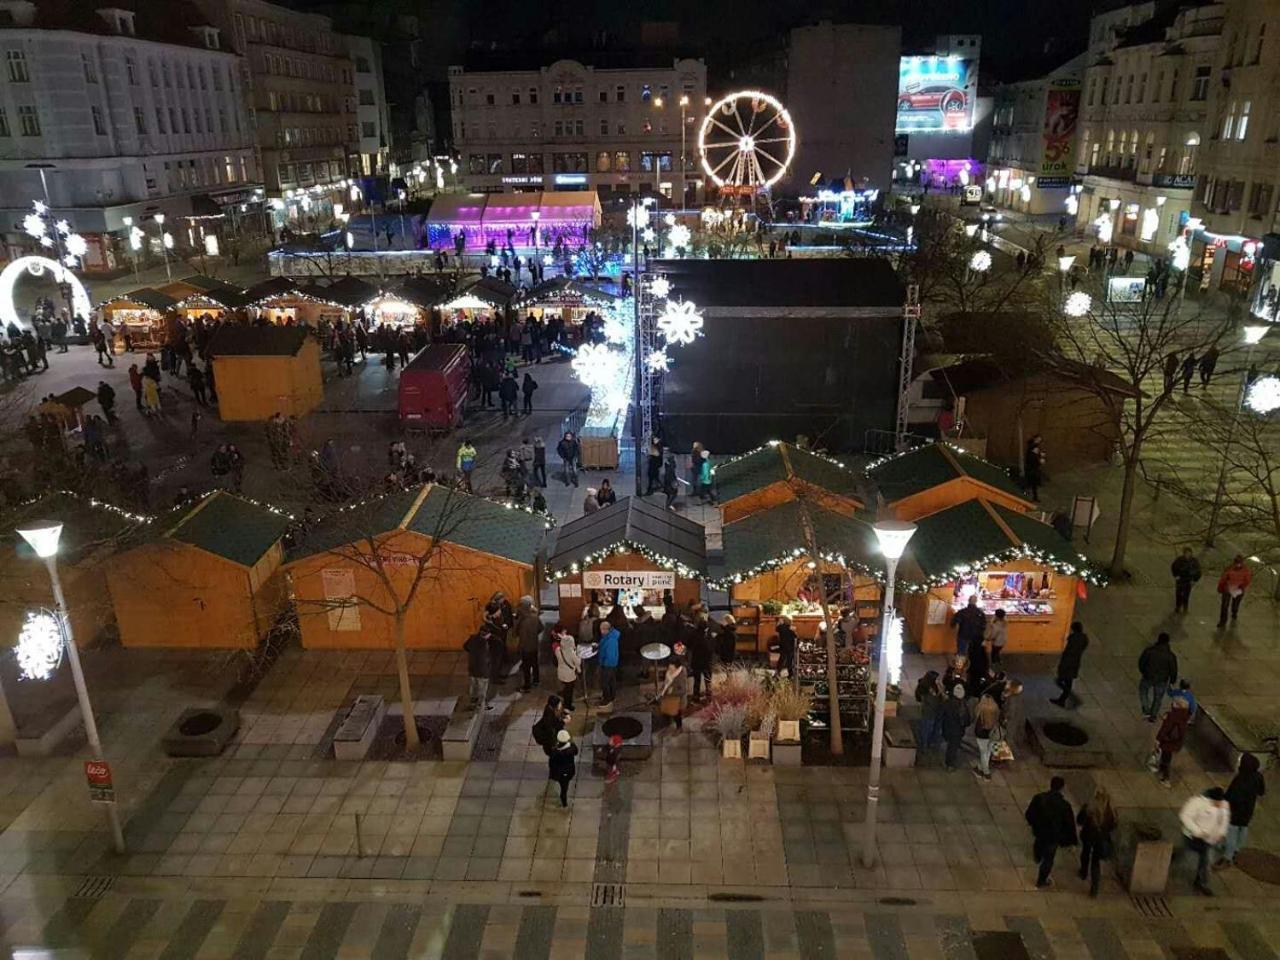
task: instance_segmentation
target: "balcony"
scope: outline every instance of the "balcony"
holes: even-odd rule
[[[1136,180],[1137,170],[1135,166],[1121,165],[1109,165],[1100,164],[1088,166],[1087,175],[1118,180],[1131,181]]]

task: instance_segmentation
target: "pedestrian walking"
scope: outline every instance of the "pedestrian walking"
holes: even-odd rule
[[[511,416],[516,416],[516,404],[519,393],[517,382],[513,374],[507,373],[500,382],[498,390],[502,413],[504,420]]]
[[[532,728],[532,739],[541,747],[547,757],[551,756],[555,748],[559,732],[564,729],[570,716],[559,696],[551,695],[547,700],[542,715]]]
[[[1230,565],[1225,569],[1219,579],[1217,589],[1221,599],[1219,620],[1217,626],[1221,628],[1227,626],[1228,612],[1233,623],[1237,618],[1239,609],[1245,593],[1251,584],[1252,573],[1242,554],[1237,554]]]
[[[1173,392],[1179,369],[1181,364],[1176,352],[1169,352],[1165,358],[1163,366],[1163,391],[1166,395]]]
[[[463,648],[467,655],[469,684],[470,709],[477,710],[482,704],[486,710],[492,710],[492,705],[487,702],[488,690],[492,673],[491,651],[488,638],[483,631],[477,631],[464,643]]]
[[[456,459],[456,469],[460,471],[465,489],[469,493],[473,492],[472,474],[476,461],[477,453],[469,438],[465,438],[457,450]]]
[[[1161,785],[1167,788],[1171,787],[1171,765],[1175,754],[1181,750],[1185,742],[1190,717],[1186,701],[1180,698],[1171,700],[1169,709],[1166,713],[1156,734],[1156,743],[1151,759],[1155,761],[1153,768],[1149,760],[1149,766],[1158,777]]]
[[[100,380],[97,389],[97,399],[102,410],[109,424],[113,424],[117,421],[114,413],[115,397],[115,392],[113,388],[104,381]]]
[[[980,645],[984,641],[985,633],[986,615],[979,606],[976,594],[971,594],[965,607],[953,614],[950,625],[957,630],[956,648],[959,655],[967,655],[975,642]]]
[[[1194,350],[1189,350],[1183,359],[1181,365],[1181,374],[1182,386],[1184,395],[1189,394],[1189,388],[1196,371],[1199,361],[1195,354]]]
[[[664,507],[669,510],[674,509],[673,505],[678,493],[678,473],[674,453],[668,453],[664,462],[662,477],[662,489],[665,499]]]
[[[206,381],[204,374],[198,367],[189,364],[187,379],[194,398],[198,405],[202,407],[207,406]]]
[[[1243,752],[1240,757],[1236,773],[1225,792],[1225,797],[1230,809],[1230,818],[1223,846],[1222,859],[1216,866],[1223,869],[1234,865],[1236,854],[1246,845],[1249,826],[1254,815],[1258,801],[1265,795],[1265,782],[1257,756],[1249,752]]]
[[[161,414],[161,409],[158,382],[150,376],[142,376],[142,400],[143,412],[148,416],[155,416]]]
[[[567,710],[572,711],[574,707],[574,691],[577,680],[581,672],[581,660],[577,652],[575,640],[569,631],[561,629],[555,636],[553,644],[553,653],[557,669],[557,679],[561,685],[561,697]]]
[[[1024,486],[1033,501],[1039,501],[1038,491],[1043,479],[1043,468],[1045,460],[1043,449],[1043,438],[1038,433],[1029,440],[1024,451],[1023,466],[1023,476]]]
[[[778,658],[774,673],[775,677],[781,676],[782,671],[786,670],[789,677],[795,678],[795,659],[797,644],[797,636],[791,624],[790,618],[784,615],[778,618],[776,629],[776,643]]]
[[[561,729],[557,735],[556,747],[548,759],[549,769],[549,779],[558,784],[561,807],[568,807],[568,795],[569,787],[576,774],[576,760],[579,750],[567,729]]]
[[[1179,818],[1185,840],[1185,848],[1197,857],[1197,863],[1193,887],[1199,893],[1208,896],[1214,895],[1209,885],[1209,873],[1212,851],[1225,840],[1230,826],[1230,806],[1221,787],[1211,787],[1202,794],[1191,796],[1180,809]]]
[[[523,405],[522,410],[525,415],[531,415],[533,411],[533,394],[537,390],[539,385],[529,372],[525,371],[521,387],[523,400]]]
[[[135,399],[136,409],[141,412],[143,410],[142,397],[143,386],[142,383],[142,377],[138,365],[135,363],[128,368],[128,376],[131,387],[135,394]]]
[[[1211,346],[1200,358],[1198,363],[1201,388],[1207,387],[1215,371],[1220,352],[1216,344]]]
[[[915,691],[916,700],[920,704],[921,716],[917,740],[917,754],[921,757],[926,756],[935,744],[941,740],[941,721],[944,698],[937,671],[929,669],[918,682]]]
[[[542,437],[539,435],[534,437],[533,446],[532,480],[538,486],[545,488],[547,484],[546,463],[546,450],[545,443]]]
[[[1178,660],[1170,645],[1170,634],[1161,632],[1155,642],[1144,649],[1138,660],[1140,706],[1147,722],[1155,723],[1164,695],[1170,684],[1178,678]]]
[[[520,598],[516,618],[515,629],[520,655],[520,663],[522,679],[522,691],[527,692],[540,685],[539,664],[539,642],[542,626],[538,613],[534,608],[534,602],[531,596],[526,595]]]
[[[1026,809],[1024,816],[1033,833],[1033,858],[1038,865],[1036,888],[1045,888],[1052,884],[1051,874],[1058,849],[1064,846],[1068,847],[1075,846],[1077,842],[1075,818],[1070,804],[1062,793],[1066,783],[1061,776],[1053,776],[1048,790],[1034,796]]]
[[[963,684],[957,683],[950,689],[950,693],[942,707],[941,726],[942,737],[945,742],[944,766],[948,772],[953,772],[958,766],[959,750],[971,721],[971,717],[966,697],[966,689]]]
[[[1188,612],[1190,595],[1193,585],[1201,579],[1202,574],[1200,562],[1195,556],[1191,547],[1184,547],[1181,554],[1171,562],[1171,573],[1175,581],[1175,612]]]
[[[569,485],[578,486],[577,466],[581,458],[581,448],[578,440],[572,432],[565,432],[562,438],[557,445],[556,451],[562,462],[562,476],[565,487]]]
[[[662,442],[657,436],[651,436],[647,454],[647,483],[646,496],[650,496],[661,487],[662,453]]]
[[[1090,897],[1097,897],[1100,885],[1102,861],[1111,859],[1114,855],[1114,834],[1118,824],[1118,818],[1113,807],[1109,793],[1103,786],[1095,789],[1094,797],[1079,812],[1077,820],[1081,850],[1079,878],[1090,880]]]
[[[670,720],[678,731],[682,730],[683,713],[687,705],[688,691],[688,676],[683,658],[674,655],[668,662],[664,674],[663,685],[659,694],[659,708],[662,715]]]
[[[978,752],[978,764],[972,770],[980,779],[991,780],[990,761],[997,731],[1000,721],[1000,707],[989,694],[984,694],[980,699],[974,715],[974,724],[975,736]]]
[[[1061,691],[1060,697],[1049,701],[1061,707],[1075,706],[1079,704],[1080,698],[1072,692],[1073,683],[1079,675],[1083,655],[1089,644],[1089,639],[1084,631],[1082,623],[1077,621],[1072,623],[1071,628],[1057,666],[1056,682]]]

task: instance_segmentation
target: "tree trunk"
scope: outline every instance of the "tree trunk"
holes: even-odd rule
[[[827,654],[827,672],[829,692],[828,694],[831,723],[830,748],[832,755],[838,756],[843,754],[843,739],[838,687],[838,667],[836,641],[836,624],[830,619],[830,611],[825,596],[825,588],[822,584],[821,566],[818,575],[823,598],[822,603],[823,614],[826,625],[825,637]]]
[[[395,655],[403,714],[406,750],[411,752],[418,750],[420,744],[414,712],[408,667],[405,640],[405,621],[406,613],[402,608],[396,611],[395,624]]]
[[[1113,554],[1110,565],[1110,573],[1113,578],[1122,578],[1124,574],[1124,562],[1131,522],[1132,504],[1136,488],[1138,456],[1139,448],[1136,444],[1131,455],[1125,458],[1124,475]]]

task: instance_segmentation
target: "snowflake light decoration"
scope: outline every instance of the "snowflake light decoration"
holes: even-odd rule
[[[669,296],[671,288],[670,281],[664,276],[658,276],[651,281],[650,288],[654,297],[660,299],[665,299]]]
[[[1250,385],[1246,394],[1246,404],[1253,411],[1260,414],[1269,414],[1280,408],[1280,377],[1269,375],[1258,378]]]
[[[653,243],[656,239],[656,233],[652,227],[646,227],[642,232],[642,238],[645,243]]]
[[[87,242],[82,235],[74,233],[68,233],[65,238],[64,245],[68,254],[74,258],[83,258],[87,252]]]
[[[50,678],[60,664],[63,653],[63,637],[60,623],[54,614],[46,610],[27,612],[26,618],[15,647],[15,654],[21,678],[42,680]]]
[[[658,329],[669,343],[687,345],[693,343],[696,338],[701,335],[704,324],[704,320],[693,301],[667,301],[664,312],[657,320]]]
[[[606,387],[612,382],[616,380],[621,372],[620,365],[623,355],[610,349],[606,344],[585,344],[579,347],[571,363],[574,373],[583,384],[593,389]]]
[[[40,238],[40,243],[43,248],[52,248],[54,245],[54,239],[46,235]]]
[[[671,227],[669,234],[669,239],[673,246],[681,248],[687,248],[691,241],[691,230],[685,224],[677,224]]]
[[[611,312],[603,320],[603,332],[606,340],[613,343],[622,344],[627,342],[631,334],[631,325],[623,317]]]
[[[42,216],[36,212],[25,216],[23,222],[23,229],[30,236],[38,239],[46,236],[46,225]]]
[[[985,250],[979,250],[973,254],[969,265],[971,270],[982,273],[988,271],[992,265],[992,258],[990,253]]]
[[[674,227],[676,223],[676,218],[674,214],[670,212],[664,215],[663,220],[664,224],[668,227]]]
[[[650,217],[648,209],[642,205],[634,205],[627,213],[627,225],[636,229],[644,229],[648,227]]]
[[[653,373],[662,373],[669,372],[671,363],[671,359],[667,352],[665,346],[651,351],[646,357],[645,362],[649,371]]]
[[[1064,311],[1068,316],[1079,318],[1085,316],[1091,308],[1092,302],[1091,297],[1087,292],[1077,291],[1070,294],[1065,302]]]
[[[64,236],[70,235],[71,230],[70,224],[66,219],[61,219],[55,222],[55,228],[58,233]]]
[[[542,258],[542,262],[544,266],[552,266],[554,262],[553,257],[549,254],[544,254]]]

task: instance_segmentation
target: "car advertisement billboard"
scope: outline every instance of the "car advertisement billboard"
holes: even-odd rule
[[[973,112],[976,99],[977,61],[952,57],[925,56],[900,57],[897,114],[895,132],[900,134],[918,132],[957,133],[970,131],[973,123]]]
[[[1046,94],[1046,103],[1043,133],[1043,148],[1039,182],[1042,187],[1067,185],[1074,168],[1074,145],[1078,121],[1081,92],[1079,79],[1062,78],[1051,81]]]

